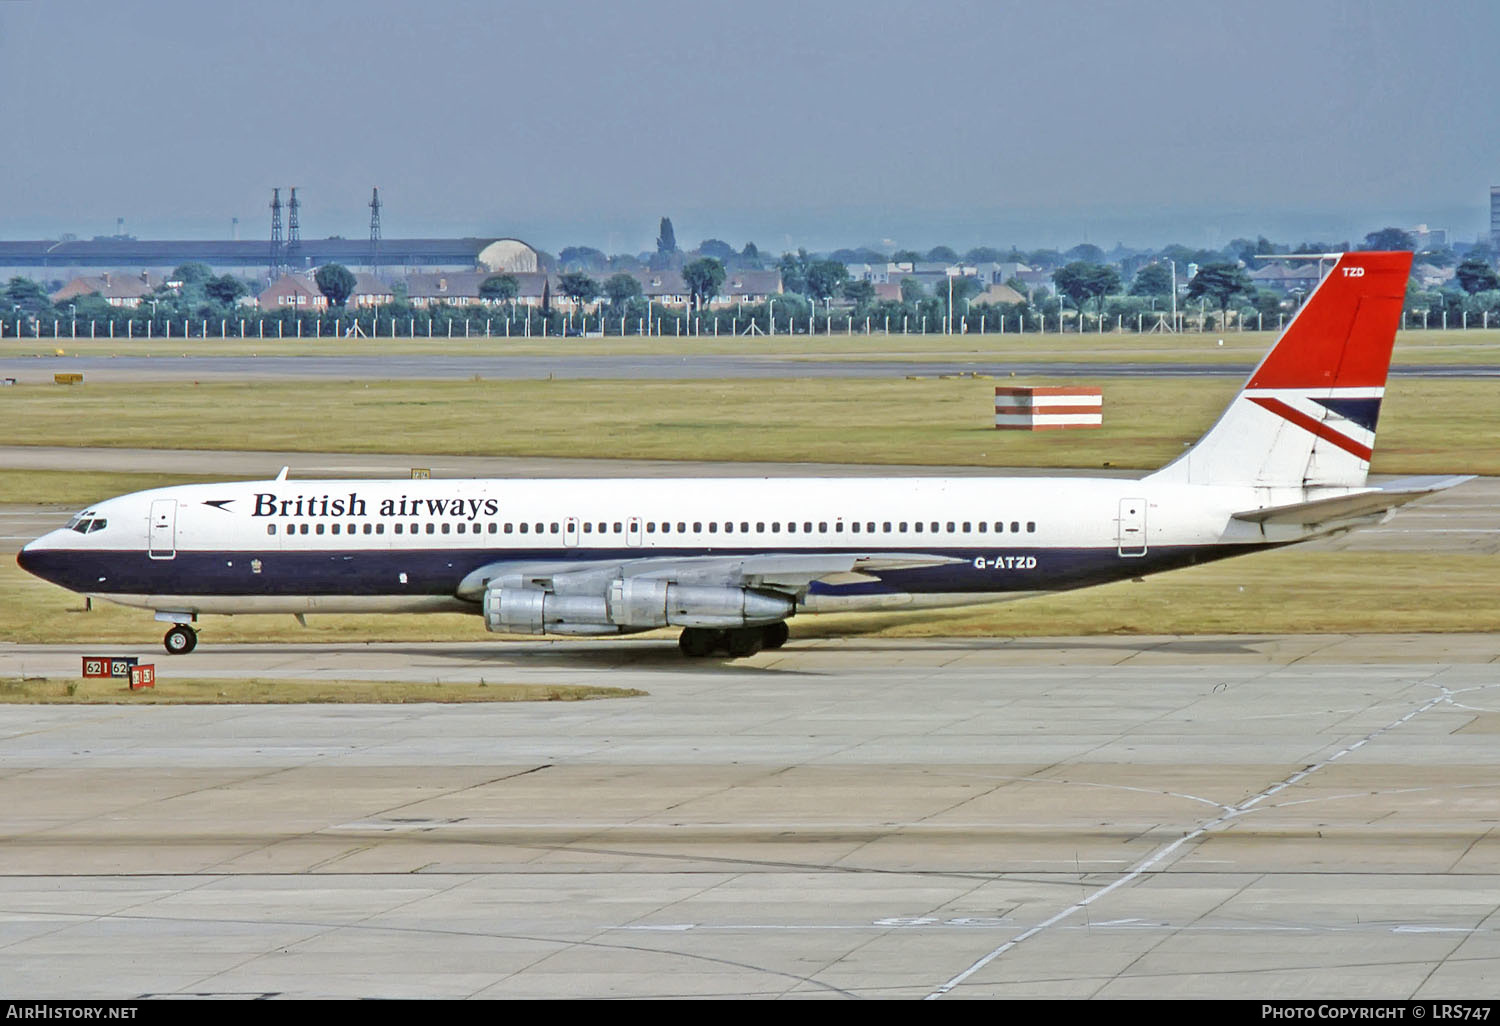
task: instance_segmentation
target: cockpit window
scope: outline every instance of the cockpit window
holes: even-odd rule
[[[64,528],[82,534],[105,529],[108,521],[104,518],[95,518],[92,511],[85,511],[75,515],[66,523]]]

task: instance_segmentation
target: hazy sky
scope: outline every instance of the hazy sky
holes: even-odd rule
[[[900,245],[1220,244],[1239,234],[1337,242],[1385,226],[1426,222],[1470,240],[1488,227],[1488,186],[1500,183],[1500,4],[1490,0],[1426,3],[1353,0],[972,2],[639,0],[630,3],[337,0],[219,4],[193,0],[0,0],[0,239],[112,234],[117,216],[139,237],[227,237],[237,215],[241,238],[268,237],[270,186],[299,186],[303,237],[367,236],[370,187],[380,186],[385,236],[516,235],[554,252],[571,243],[630,253],[651,247],[661,215],[670,215],[685,247],[711,236],[776,252],[793,246]]]

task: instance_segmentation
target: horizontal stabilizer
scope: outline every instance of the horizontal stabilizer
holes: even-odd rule
[[[1473,479],[1469,476],[1432,476],[1403,478],[1371,490],[1305,502],[1233,513],[1233,519],[1262,524],[1291,524],[1312,527],[1333,522],[1374,516]]]

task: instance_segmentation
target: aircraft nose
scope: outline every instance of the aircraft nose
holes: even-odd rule
[[[47,580],[51,579],[46,571],[47,559],[48,554],[55,551],[52,546],[46,544],[46,535],[22,547],[16,557],[18,565],[27,572]]]

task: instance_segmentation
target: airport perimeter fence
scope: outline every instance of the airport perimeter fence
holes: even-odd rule
[[[0,341],[26,338],[64,340],[264,339],[269,340],[362,339],[559,339],[589,337],[768,337],[791,335],[854,336],[960,334],[1138,334],[1215,331],[1280,331],[1291,317],[1285,311],[1272,316],[1250,311],[1230,311],[1227,328],[1219,328],[1219,313],[1211,310],[1178,311],[1175,319],[1167,312],[1103,315],[1085,312],[1007,312],[993,308],[948,316],[943,313],[856,314],[848,311],[780,311],[764,307],[690,312],[660,307],[643,316],[525,312],[484,316],[447,311],[393,315],[377,312],[306,313],[289,311],[240,317],[167,317],[127,311],[106,319],[34,316],[15,311],[0,318]],[[1467,330],[1500,327],[1500,315],[1412,310],[1403,313],[1403,329]]]

